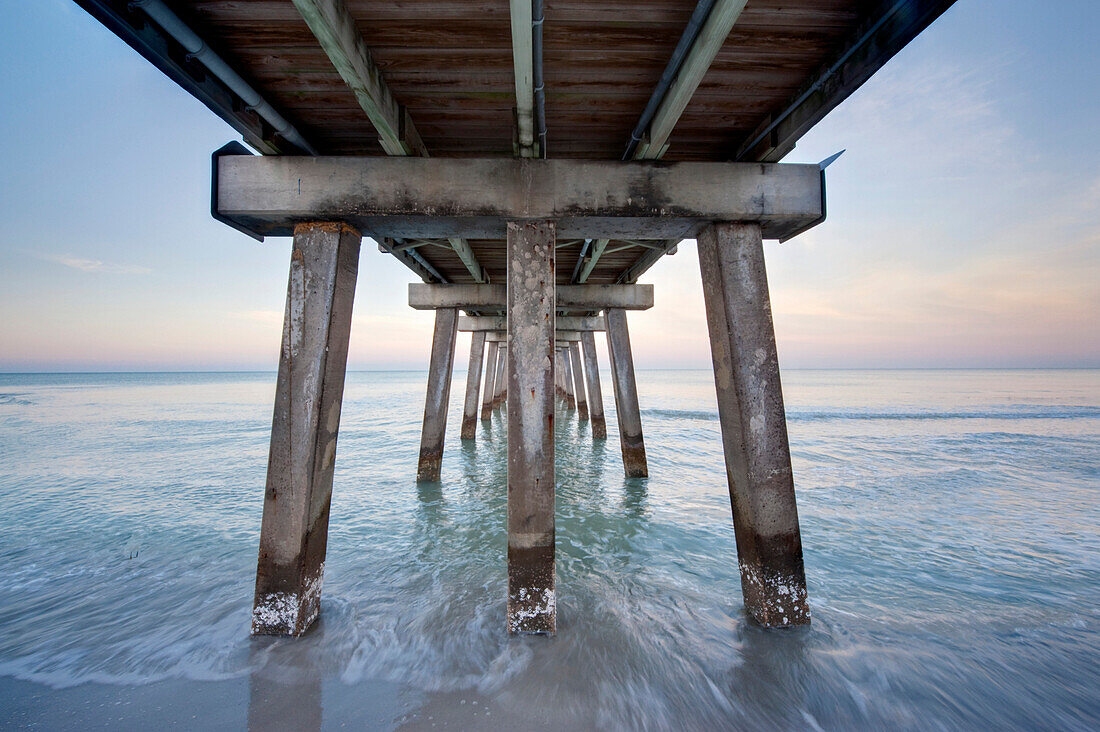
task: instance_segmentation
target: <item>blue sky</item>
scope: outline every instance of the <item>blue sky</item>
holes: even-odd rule
[[[801,142],[787,161],[816,162],[845,147],[848,152],[828,170],[829,220],[788,244],[766,243],[777,336],[783,367],[1100,367],[1100,146],[1096,141],[1100,107],[1100,2],[1061,0],[1055,6],[1017,0],[961,0]],[[259,244],[209,219],[209,153],[236,135],[69,0],[0,1],[0,137],[6,173],[0,186],[0,371],[266,369],[276,367],[289,249],[288,239]],[[432,317],[404,305],[408,270],[364,244],[348,368],[423,368],[429,348]],[[694,244],[687,244],[651,272],[658,306],[630,317],[639,367],[708,367],[709,355]]]

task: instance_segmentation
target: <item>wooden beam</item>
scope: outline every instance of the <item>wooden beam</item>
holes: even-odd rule
[[[468,242],[461,238],[452,237],[448,239],[453,250],[463,263],[476,282],[481,283],[488,283],[488,278],[484,270],[479,263]]]
[[[293,0],[294,4],[338,72],[353,93],[379,135],[379,141],[387,155],[428,157],[429,153],[406,110],[397,103],[385,82],[351,14],[341,0]],[[477,282],[486,282],[484,271],[467,242],[460,238],[448,238],[452,248]]]
[[[519,157],[528,158],[538,157],[537,144],[535,140],[533,63],[532,0],[510,0],[510,10],[513,64],[515,84],[516,106],[516,121],[518,134],[517,153]]]
[[[390,155],[428,155],[411,121],[406,119],[403,110],[394,99],[370,53],[353,17],[341,0],[293,0],[294,4],[338,72],[352,91],[361,107],[368,116],[378,133],[383,149]]]
[[[637,259],[617,277],[617,282],[627,284],[636,282],[640,277],[660,260],[664,255],[674,253],[681,239],[670,239],[663,242],[657,248],[651,248]]]
[[[680,68],[675,80],[666,93],[649,127],[648,141],[635,152],[635,159],[656,159],[662,156],[666,148],[671,134],[686,107],[725,41],[748,0],[717,0],[692,47]]]
[[[650,124],[647,137],[635,151],[634,159],[660,159],[668,148],[668,141],[675,126],[722,46],[746,4],[747,0],[717,0],[672,84],[664,96]],[[619,281],[635,281],[639,275],[654,265],[665,252],[675,247],[678,239],[671,246],[667,246],[659,254],[645,253],[620,275]],[[591,261],[587,264],[577,282],[584,282],[606,249],[605,241],[603,246],[594,251]]]
[[[896,0],[883,4],[883,10],[856,31],[841,48],[832,61],[823,66],[811,83],[762,121],[754,133],[745,140],[737,151],[735,160],[770,162],[778,161],[794,148],[796,141],[865,82],[899,51],[952,5],[955,0]]]
[[[427,239],[451,237],[501,239],[509,220],[556,220],[558,235],[659,240],[692,236],[710,221],[752,221],[760,224],[766,238],[782,238],[819,220],[823,210],[821,174],[818,165],[773,165],[687,162],[665,163],[613,161],[354,157],[270,157],[231,155],[217,158],[216,189],[211,193],[217,215],[257,235],[288,236],[296,223],[320,220],[343,221],[376,238]],[[478,185],[455,185],[455,181],[477,181]]]
[[[593,242],[592,250],[586,259],[576,279],[578,285],[586,282],[591,273],[606,250],[609,243],[609,239],[598,239]]]

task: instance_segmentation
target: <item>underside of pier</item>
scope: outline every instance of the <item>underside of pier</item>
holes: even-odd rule
[[[789,239],[826,219],[824,166],[779,163],[798,139],[948,8],[953,0],[429,0],[75,0],[103,24],[239,132],[252,150],[234,142],[213,154],[211,214],[254,238],[293,237],[252,628],[254,633],[300,635],[318,615],[351,310],[362,237],[405,265],[419,282],[409,286],[409,306],[435,313],[417,480],[440,481],[456,338],[468,332],[472,345],[459,435],[476,440],[476,420],[503,409],[508,433],[508,631],[515,633],[555,633],[554,411],[574,409],[598,441],[607,438],[595,334],[605,334],[625,478],[649,476],[626,312],[654,307],[654,289],[638,280],[685,239],[697,239],[742,591],[747,615],[767,627],[803,625],[810,616],[763,249],[764,239]]]

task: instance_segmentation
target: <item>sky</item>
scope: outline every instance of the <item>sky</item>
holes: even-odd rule
[[[785,244],[764,242],[780,361],[783,368],[957,368],[1100,367],[1100,122],[1100,4],[1092,0],[961,0],[800,141],[785,162],[817,162],[844,148],[847,152],[828,169],[828,221]],[[288,238],[259,243],[209,218],[209,154],[237,134],[69,0],[0,1],[0,160],[0,371],[267,370],[277,365],[290,245]],[[426,369],[433,315],[407,308],[408,270],[364,240],[354,315],[348,369]],[[687,241],[643,278],[655,285],[655,308],[628,316],[638,368],[708,368],[710,357],[695,244]],[[465,364],[469,336],[461,336],[455,364]]]

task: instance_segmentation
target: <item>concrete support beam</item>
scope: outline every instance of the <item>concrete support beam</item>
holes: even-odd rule
[[[607,336],[613,379],[623,460],[626,477],[648,477],[648,468],[641,423],[638,397],[625,310],[608,309],[605,314],[607,326]]]
[[[820,220],[823,214],[823,182],[818,165],[682,162],[639,162],[487,158],[483,159],[402,157],[298,157],[229,155],[217,157],[213,209],[218,216],[258,235],[286,236],[297,222],[327,218],[342,219],[379,239],[385,237],[405,239],[502,239],[508,220],[555,219],[558,236],[572,238],[655,240],[692,237],[711,220],[759,221],[767,238],[783,238]],[[477,181],[477,185],[454,185],[454,181]]]
[[[361,237],[358,232],[342,224],[301,224],[296,228],[292,252],[274,410],[251,628],[253,634],[301,636],[319,614],[333,475]]]
[[[567,344],[559,350],[562,367],[562,382],[564,393],[564,398],[568,409],[575,410],[577,406],[574,391],[571,361]]]
[[[485,332],[474,332],[471,339],[471,344],[463,416],[460,435],[462,439],[474,439],[476,430],[478,404],[485,347]]]
[[[555,633],[556,627],[555,564],[554,380],[555,260],[555,229],[551,221],[509,222],[507,236],[509,390],[515,397],[508,403],[508,586],[507,625],[510,633]]]
[[[441,467],[457,329],[458,310],[452,308],[441,308],[436,311],[435,325],[430,363],[417,476],[417,481],[439,481]]]
[[[506,332],[507,324],[505,316],[459,316],[459,332],[466,332],[485,331],[491,333]],[[605,330],[603,318],[599,316],[559,316],[556,320],[558,333],[565,331],[594,331],[601,332]]]
[[[507,289],[502,285],[450,285],[409,283],[409,307],[421,310],[432,310],[440,308],[455,308],[480,311],[504,311]],[[644,310],[653,308],[653,285],[630,284],[626,285],[564,285],[556,287],[556,302],[559,310],[571,310],[588,311],[615,308],[623,310]]]
[[[571,342],[567,352],[570,359],[570,371],[574,380],[574,392],[576,400],[579,417],[581,421],[589,421],[589,411],[582,372],[580,351],[578,342]]]
[[[810,620],[789,446],[760,230],[755,224],[721,223],[706,229],[697,241],[709,329],[728,482],[733,513],[742,588],[746,610],[755,621],[767,627],[808,624]]]
[[[459,332],[474,332],[478,331],[493,332],[506,332],[507,326],[506,316],[460,316],[459,321]]]
[[[601,332],[605,331],[605,326],[603,316],[559,316],[556,321],[558,331],[572,331],[577,332],[590,331]]]
[[[484,386],[484,391],[483,402],[481,410],[481,418],[483,421],[490,420],[492,414],[495,391],[498,361],[498,343],[494,342],[488,342],[488,353],[486,359],[487,368]]]
[[[606,426],[599,375],[598,361],[595,344],[595,335],[591,332],[581,332],[581,341],[584,358],[584,369],[585,373],[592,434],[594,439],[606,439]]]

